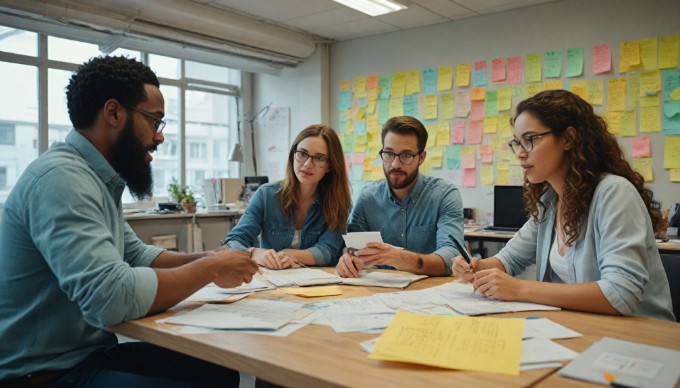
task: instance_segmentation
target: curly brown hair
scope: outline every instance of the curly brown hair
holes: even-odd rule
[[[519,103],[515,115],[511,120],[513,127],[517,117],[522,113],[529,113],[550,129],[557,138],[563,137],[568,127],[573,127],[576,133],[571,150],[565,154],[565,161],[567,165],[564,192],[560,199],[564,210],[564,232],[567,236],[566,244],[571,246],[579,235],[581,224],[586,219],[595,190],[603,175],[607,173],[624,177],[634,185],[646,206],[655,231],[659,231],[663,228],[659,202],[653,199],[653,192],[644,185],[644,177],[630,166],[615,136],[610,133],[603,118],[594,113],[592,106],[577,95],[565,90],[549,90],[537,94]],[[545,218],[539,219],[539,207],[545,215],[546,205],[540,198],[551,188],[548,182],[532,184],[525,178],[524,186],[525,212],[538,222],[543,222]]]
[[[341,143],[335,131],[330,127],[319,124],[313,124],[302,130],[295,139],[290,149],[286,171],[286,176],[277,194],[282,211],[291,218],[298,203],[297,195],[300,183],[294,172],[294,155],[299,143],[307,137],[322,137],[328,148],[328,164],[330,171],[321,180],[318,185],[324,217],[329,229],[334,230],[346,231],[348,217],[351,206],[351,196],[348,177],[345,165],[345,161]]]

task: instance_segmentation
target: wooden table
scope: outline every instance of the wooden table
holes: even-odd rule
[[[155,323],[157,319],[175,314],[171,311],[108,328],[113,332],[154,344],[250,374],[267,381],[286,386],[319,387],[349,386],[354,387],[408,387],[427,386],[524,387],[543,384],[552,378],[565,385],[582,383],[554,376],[555,367],[522,372],[517,377],[495,374],[449,370],[411,364],[369,360],[358,344],[376,335],[359,333],[336,333],[329,326],[309,325],[286,337],[281,337],[233,332],[183,335],[177,333],[179,326]],[[556,341],[579,352],[604,336],[680,349],[680,324],[642,318],[627,318],[563,311],[502,314],[498,316],[517,317],[540,316],[549,318],[583,334],[582,338]],[[380,292],[392,292],[396,289],[349,286],[341,286],[345,294],[337,297],[305,299],[289,295],[271,296],[269,291],[255,293],[252,297],[313,303],[325,299],[364,296]],[[422,289],[448,282],[453,278],[428,278],[410,285],[408,290]],[[194,305],[184,307],[179,310],[194,309]]]

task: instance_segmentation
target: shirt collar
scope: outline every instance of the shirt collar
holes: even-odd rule
[[[68,134],[65,140],[66,143],[74,147],[91,167],[101,178],[107,184],[112,181],[115,183],[120,182],[124,183],[124,182],[110,164],[88,139],[75,129],[72,129]]]

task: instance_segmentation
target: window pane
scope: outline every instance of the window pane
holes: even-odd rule
[[[237,171],[239,164],[227,161],[229,149],[235,138],[235,101],[233,97],[219,94],[196,91],[186,91],[186,130],[187,156],[186,163],[187,173],[187,184],[197,191],[201,190],[203,179],[213,178],[228,177],[225,171]]]
[[[48,56],[50,60],[55,60],[79,64],[85,62],[91,58],[100,55],[98,45],[81,42],[49,36],[48,39]]]
[[[71,72],[62,70],[52,69],[48,69],[48,124],[49,128],[48,139],[48,144],[52,144],[56,142],[64,141],[68,132],[72,127],[67,108],[65,89],[71,76]]]
[[[141,52],[120,48],[119,48],[107,55],[114,56],[125,56],[123,57],[138,59],[136,60],[141,61]],[[106,55],[103,52],[102,55]]]
[[[12,93],[0,93],[0,118],[0,157],[0,170],[4,171],[3,176],[4,183],[0,188],[0,210],[4,206],[7,196],[21,174],[30,162],[37,158],[38,152],[37,142],[38,138],[37,122],[38,117],[37,76],[37,68],[33,66],[0,62],[0,83],[6,91],[11,89]]]
[[[185,61],[186,70],[185,71],[185,77],[190,78],[230,84],[240,84],[240,75],[238,71],[229,68],[197,62]]]
[[[36,56],[37,54],[37,34],[32,32],[12,28],[8,27],[0,26],[0,51],[3,51],[18,54]]]
[[[179,59],[157,55],[151,54],[149,56],[149,67],[156,73],[157,77],[161,77],[173,79],[179,79],[181,75],[181,62]]]

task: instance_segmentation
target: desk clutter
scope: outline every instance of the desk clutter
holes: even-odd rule
[[[597,351],[595,364],[591,349],[580,355],[568,347],[569,340],[583,337],[579,332],[544,317],[535,316],[524,318],[483,317],[479,315],[508,312],[560,310],[555,307],[530,303],[504,302],[488,299],[474,292],[471,285],[453,281],[420,290],[387,292],[358,297],[345,297],[341,287],[331,283],[340,283],[336,275],[319,269],[295,268],[280,271],[264,270],[249,283],[230,289],[209,285],[175,307],[177,314],[155,321],[164,325],[164,329],[177,334],[187,335],[234,331],[241,333],[286,337],[308,325],[324,325],[339,333],[363,332],[380,335],[357,344],[371,359],[424,365],[441,368],[518,376],[521,371],[542,368],[562,368],[564,360],[574,360],[558,374],[568,377],[600,382],[605,374],[613,375],[622,383],[632,381],[627,374],[637,374],[646,380],[636,380],[635,386],[673,386],[680,372],[671,372],[669,365],[678,360],[680,352],[646,345],[647,352],[625,353],[629,346],[643,347],[632,343],[611,348],[604,339],[591,347]],[[367,284],[378,284],[385,279],[414,277],[397,271],[367,271],[361,276]],[[252,292],[270,292],[275,298],[247,298]],[[585,363],[599,378],[588,378],[580,371]],[[296,284],[323,284],[315,287],[295,287]],[[325,296],[322,301],[311,301],[312,296]],[[384,275],[373,280],[374,273]],[[630,370],[615,369],[623,365]],[[662,354],[668,361],[659,361]],[[204,303],[195,309],[196,302]]]

